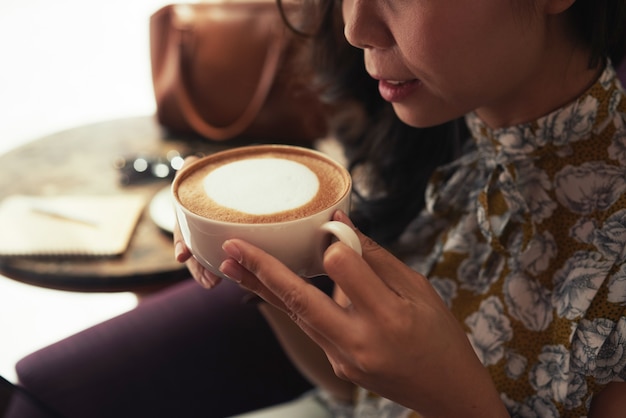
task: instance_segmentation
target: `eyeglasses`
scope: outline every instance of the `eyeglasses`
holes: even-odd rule
[[[314,37],[318,35],[321,30],[326,29],[322,27],[322,22],[340,10],[341,3],[331,0],[311,0],[307,1],[301,0],[277,0],[277,5],[283,21],[290,30],[304,37]]]

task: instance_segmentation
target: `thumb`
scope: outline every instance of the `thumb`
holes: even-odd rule
[[[339,210],[333,215],[333,220],[335,220],[344,223],[351,227],[357,235],[361,244],[362,250],[362,256],[368,264],[373,267],[381,262],[383,262],[395,257],[371,238],[362,233],[352,222],[348,216],[343,211]]]
[[[386,282],[388,286],[394,289],[404,288],[405,284],[404,280],[405,274],[415,274],[415,272],[403,262],[371,238],[367,236],[357,229],[347,215],[341,211],[337,211],[334,216],[334,220],[345,223],[353,228],[359,238],[362,248],[362,258],[378,276]]]

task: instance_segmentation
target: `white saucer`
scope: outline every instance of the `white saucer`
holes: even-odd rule
[[[171,194],[170,186],[168,186],[159,191],[152,199],[149,205],[149,213],[151,218],[155,223],[158,226],[162,229],[172,234],[176,223],[176,217]]]

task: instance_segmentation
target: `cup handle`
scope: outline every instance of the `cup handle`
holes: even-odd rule
[[[360,255],[362,255],[362,249],[359,238],[356,233],[352,228],[345,224],[341,222],[337,221],[329,221],[324,224],[321,227],[322,230],[331,234],[335,236],[339,240],[343,243],[351,248]]]

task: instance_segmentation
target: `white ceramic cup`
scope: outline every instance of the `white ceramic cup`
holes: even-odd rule
[[[301,277],[312,277],[325,274],[322,263],[324,251],[334,239],[340,240],[361,255],[361,245],[356,233],[348,225],[331,220],[334,213],[339,210],[349,213],[352,182],[348,172],[343,166],[322,153],[307,148],[279,145],[257,145],[224,151],[201,158],[180,171],[172,184],[173,199],[178,222],[184,240],[193,255],[205,268],[218,275],[224,277],[218,269],[227,257],[221,246],[226,240],[236,238],[242,239],[262,249],[276,258]],[[263,150],[269,148],[276,150],[288,149],[313,155],[327,162],[335,168],[338,176],[344,176],[347,186],[338,199],[328,206],[306,217],[285,221],[266,223],[246,223],[215,220],[210,218],[210,214],[202,216],[193,212],[182,203],[176,191],[188,174],[216,159],[240,153],[247,155],[244,151]]]

